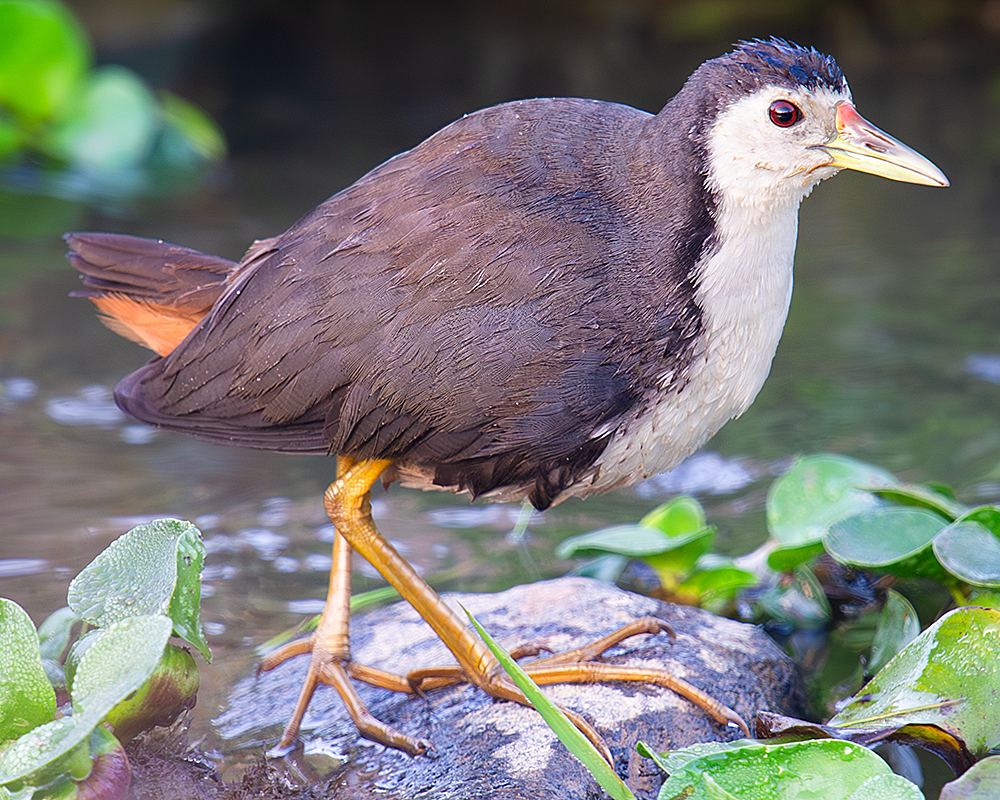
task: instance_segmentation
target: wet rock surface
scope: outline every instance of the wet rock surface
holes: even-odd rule
[[[589,774],[561,745],[536,712],[513,703],[496,701],[468,685],[433,690],[424,697],[405,696],[359,684],[361,695],[376,717],[409,735],[430,740],[435,748],[430,757],[411,757],[360,739],[333,688],[319,687],[303,723],[306,752],[319,751],[348,758],[350,763],[317,782],[296,765],[295,757],[248,771],[241,787],[228,787],[226,797],[263,797],[496,798],[579,798],[603,796]],[[449,604],[466,606],[503,646],[510,648],[526,642],[542,642],[557,652],[588,643],[643,615],[665,619],[677,636],[673,645],[666,634],[637,636],[608,651],[602,660],[610,663],[665,668],[733,708],[751,723],[758,709],[802,716],[802,696],[794,666],[766,634],[753,626],[719,618],[698,609],[667,604],[585,578],[565,578],[517,587],[497,594],[447,594]],[[584,715],[608,742],[618,770],[640,798],[653,797],[663,779],[655,766],[635,753],[635,742],[644,741],[657,751],[683,746],[699,741],[739,739],[739,730],[718,724],[702,710],[668,690],[636,683],[546,686],[551,699]],[[409,605],[399,603],[354,617],[351,632],[353,656],[360,662],[401,673],[420,667],[453,663],[443,645]],[[290,714],[305,674],[307,657],[292,659],[269,673],[246,678],[234,687],[228,708],[215,722],[226,739],[257,735],[274,743]]]

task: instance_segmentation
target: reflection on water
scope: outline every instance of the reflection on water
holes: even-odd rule
[[[763,497],[771,477],[796,453],[836,451],[866,459],[911,478],[950,481],[972,498],[996,501],[1000,446],[998,301],[1000,297],[997,161],[1000,112],[991,89],[1000,71],[986,52],[940,41],[933,62],[876,64],[841,56],[862,114],[939,163],[952,181],[952,189],[935,190],[846,173],[822,185],[803,207],[792,312],[769,380],[751,411],[717,435],[711,449],[670,475],[605,497],[574,500],[531,519],[523,542],[506,537],[521,510],[394,488],[374,499],[380,529],[442,589],[493,590],[567,569],[551,553],[564,537],[615,522],[634,520],[675,491],[701,494],[730,551],[746,551],[764,537]],[[233,678],[252,669],[252,646],[318,610],[325,595],[331,533],[320,499],[335,467],[328,460],[228,449],[153,431],[125,419],[109,400],[112,385],[146,358],[139,348],[102,328],[88,303],[66,297],[77,281],[63,261],[61,242],[52,235],[28,241],[0,240],[0,590],[23,604],[37,621],[63,603],[69,579],[112,540],[138,521],[171,515],[196,521],[207,539],[205,624],[216,658],[205,679],[197,726],[205,732]],[[235,258],[253,238],[277,233],[319,200],[367,169],[465,110],[517,95],[543,93],[520,74],[516,89],[485,83],[489,90],[431,104],[387,134],[383,123],[394,101],[380,114],[350,113],[335,129],[300,130],[293,148],[244,148],[233,158],[228,185],[129,210],[130,218],[110,219],[88,209],[71,209],[77,227],[155,235]],[[689,46],[673,60],[665,52],[603,92],[609,99],[666,98],[700,59],[723,52],[724,44]],[[364,564],[355,579],[360,591],[380,582]],[[976,114],[941,115],[940,109],[975,108]]]

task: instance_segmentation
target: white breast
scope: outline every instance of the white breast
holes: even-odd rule
[[[797,227],[797,203],[767,219],[752,219],[742,206],[722,210],[717,219],[719,240],[725,243],[700,264],[697,299],[703,311],[705,328],[700,350],[688,370],[688,381],[680,391],[667,391],[636,418],[619,428],[598,462],[593,484],[574,487],[576,495],[630,484],[670,469],[707,441],[724,423],[745,411],[759,392],[769,370],[786,318],[792,290],[792,269]],[[673,376],[664,375],[665,389]]]

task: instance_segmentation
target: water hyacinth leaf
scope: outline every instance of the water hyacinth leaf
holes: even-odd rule
[[[482,627],[469,611],[464,609],[478,633],[511,679],[523,693],[563,744],[591,773],[603,789],[615,800],[635,800],[635,797],[593,744],[539,688],[516,662]]]
[[[68,715],[39,726],[10,743],[0,753],[0,785],[24,778],[40,770],[71,751],[88,737],[94,726],[85,727],[78,724],[78,719]]]
[[[977,507],[969,510],[960,517],[957,521],[975,521],[982,525],[995,535],[1000,537],[1000,507],[993,505],[986,505]]]
[[[715,534],[715,528],[705,528],[698,532],[693,532],[692,538],[680,545],[664,552],[645,556],[641,558],[657,572],[663,589],[669,593],[676,593],[684,581],[690,577],[700,559],[707,554]],[[683,534],[685,539],[689,534]],[[679,536],[670,538],[676,540]]]
[[[994,755],[981,760],[964,773],[960,778],[945,785],[942,789],[940,795],[940,800],[996,800],[1000,795],[1000,756]]]
[[[795,629],[806,629],[825,626],[832,617],[832,610],[821,585],[813,572],[804,566],[794,569],[790,580],[768,589],[760,598],[760,605],[768,616]]]
[[[738,748],[757,746],[757,742],[747,739],[743,739],[733,742],[697,742],[685,748],[658,753],[643,741],[638,742],[636,748],[638,753],[644,757],[654,760],[661,769],[668,774],[672,774],[681,770],[690,763],[706,756]]]
[[[696,532],[706,527],[706,519],[704,510],[700,503],[694,498],[689,496],[680,496],[654,509],[643,517],[640,521],[641,525],[657,528],[672,536]]]
[[[205,552],[199,532],[190,522],[162,518],[132,529],[110,545],[71,582],[68,593],[68,604],[79,617],[96,626],[104,627],[128,617],[167,613],[173,620],[176,632],[205,654],[207,650],[200,624],[200,574]]]
[[[159,93],[163,120],[163,128],[158,146],[157,156],[165,161],[168,166],[189,169],[197,168],[205,163],[219,160],[225,157],[227,149],[224,136],[215,122],[199,108],[175,94],[166,91]]]
[[[609,527],[571,537],[560,543],[556,549],[556,555],[560,558],[569,558],[578,554],[612,553],[637,558],[660,553],[689,541],[691,537],[671,537],[659,529],[639,524],[624,524]]]
[[[41,653],[43,658],[57,660],[61,658],[69,644],[73,625],[78,621],[76,614],[68,607],[63,607],[50,614],[42,623],[38,631]]]
[[[872,489],[874,494],[896,504],[922,507],[937,513],[949,520],[956,519],[968,511],[968,507],[956,501],[953,494],[937,490],[928,485],[907,484],[896,486]]]
[[[114,541],[71,581],[67,595],[68,605],[79,618],[95,626],[104,627],[131,616],[166,613],[177,578],[177,543],[180,533],[170,521],[159,520],[149,524],[137,526]]]
[[[159,664],[173,627],[171,620],[162,614],[125,618],[104,629],[81,658],[73,680],[72,695],[74,717],[84,720],[92,720],[91,727],[103,718],[122,699],[142,686]]]
[[[173,622],[175,633],[195,647],[207,662],[211,662],[211,654],[203,632],[200,613],[201,593],[201,576],[205,553],[205,548],[197,528],[189,523],[173,523],[174,527],[179,530],[176,553],[177,575],[176,583],[170,601],[168,613]]]
[[[979,588],[973,588],[969,594],[968,601],[962,605],[971,605],[988,607],[1000,610],[1000,591],[996,590]]]
[[[831,523],[844,517],[878,507],[881,503],[867,488],[891,486],[898,483],[893,475],[882,469],[844,456],[821,454],[800,459],[770,487],[767,500],[767,523],[771,536],[785,545],[799,545],[819,541]]]
[[[919,787],[901,775],[890,773],[873,776],[862,783],[855,792],[848,796],[845,800],[923,800],[924,796]]]
[[[1000,587],[1000,539],[980,523],[973,520],[960,520],[949,525],[936,536],[933,542],[933,553],[947,571],[966,583],[979,587],[996,588]]]
[[[90,64],[91,56],[88,40],[80,24],[63,4],[49,0],[0,0],[0,85],[0,105],[10,110],[25,127],[32,127],[43,121],[52,119],[69,104]]]
[[[95,70],[84,85],[76,107],[76,113],[54,132],[51,147],[51,154],[81,169],[99,172],[114,172],[134,169],[150,156],[156,131],[159,125],[159,109],[155,98],[142,80],[132,71],[120,66],[108,65]]]
[[[735,565],[732,559],[707,553],[698,559],[693,573],[678,586],[674,593],[675,597],[682,602],[701,604],[710,598],[730,598],[739,590],[756,585],[758,578],[754,574]]]
[[[827,552],[840,563],[863,568],[884,570],[901,577],[942,577],[943,571],[930,546],[934,538],[948,523],[940,515],[922,508],[898,506],[882,508],[847,517],[831,524],[823,541]]]
[[[874,673],[881,669],[890,659],[918,636],[920,632],[920,622],[917,614],[911,603],[903,596],[891,588],[887,594],[886,602],[879,615],[866,668],[867,672]]]
[[[796,545],[781,545],[768,554],[767,563],[769,568],[777,572],[791,572],[796,568],[808,562],[816,556],[824,552],[822,540]]]
[[[579,576],[588,577],[607,583],[613,583],[617,581],[628,565],[630,560],[624,556],[609,553],[596,556],[580,564],[573,569],[571,574]]]
[[[778,738],[799,740],[828,738],[848,741],[870,748],[889,743],[921,748],[934,753],[947,763],[956,774],[960,774],[974,763],[974,759],[959,739],[936,725],[920,724],[885,725],[876,720],[871,726],[855,727],[835,727],[813,723],[764,711],[760,711],[756,719],[755,732],[762,739]]]
[[[717,800],[721,797],[752,797],[756,800],[803,800],[821,797],[825,800],[922,800],[923,796],[917,786],[893,774],[885,761],[867,749],[849,742],[827,739],[768,745],[757,743],[710,753],[688,761],[667,778],[660,790],[660,800],[682,797],[686,800]]]
[[[18,738],[37,726],[50,722],[55,716],[56,703],[54,691],[43,668],[38,635],[27,613],[16,602],[0,597],[0,741]]]
[[[19,152],[23,145],[23,138],[21,133],[17,127],[12,121],[0,118],[0,164],[8,160],[14,155]]]
[[[858,727],[916,725],[936,726],[956,737],[974,754],[982,755],[1000,743],[1000,708],[996,702],[997,687],[1000,682],[1000,612],[993,609],[959,608],[943,616],[894,657],[829,724],[836,727]]]
[[[71,691],[73,678],[77,667],[82,657],[100,634],[102,630],[101,628],[93,628],[82,633],[72,644],[67,655],[64,663],[65,673],[64,677],[67,689]]]

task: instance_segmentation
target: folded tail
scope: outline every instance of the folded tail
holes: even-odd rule
[[[239,269],[239,263],[158,240],[120,234],[98,233],[69,233],[64,237],[70,249],[68,260],[81,274],[83,287],[71,294],[89,298],[103,314],[102,322],[115,332],[141,344],[162,356],[171,352],[203,318],[221,294],[229,277]]]

